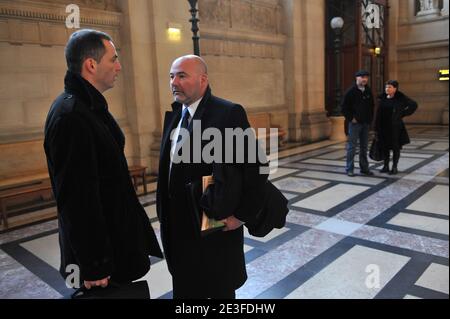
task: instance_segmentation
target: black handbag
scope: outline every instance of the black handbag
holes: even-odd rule
[[[382,145],[378,139],[377,137],[374,137],[372,141],[371,146],[369,152],[369,156],[372,160],[377,161],[383,161],[385,157]]]
[[[123,284],[119,284],[112,281],[109,282],[108,286],[104,288],[100,287],[92,287],[90,290],[83,286],[78,289],[71,295],[71,299],[150,299],[150,293],[147,282],[146,280],[139,281]]]
[[[286,217],[289,211],[287,198],[269,181],[267,181],[263,207],[254,220],[245,224],[250,234],[256,237],[264,237],[268,234],[275,228],[282,229],[285,225],[286,221]]]

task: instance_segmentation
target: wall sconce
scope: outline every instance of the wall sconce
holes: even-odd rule
[[[167,28],[167,34],[169,41],[177,42],[181,40],[181,24],[172,23],[168,23]]]
[[[449,69],[441,69],[443,70],[439,70],[439,80],[442,81],[449,81]]]
[[[373,54],[375,56],[379,56],[381,53],[381,48],[379,47],[373,47],[375,48],[370,48],[369,50],[371,54]]]

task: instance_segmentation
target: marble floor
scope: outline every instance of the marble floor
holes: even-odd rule
[[[249,280],[237,292],[237,298],[298,299],[322,298],[383,299],[449,299],[449,178],[448,127],[428,126],[410,126],[409,131],[413,141],[403,151],[400,163],[400,174],[395,176],[377,173],[381,163],[369,162],[375,173],[374,177],[357,176],[351,179],[344,173],[345,144],[326,141],[315,144],[287,149],[280,152],[279,168],[270,178],[289,200],[290,211],[284,228],[274,230],[264,238],[253,237],[246,232],[244,249]],[[71,293],[58,273],[59,257],[56,220],[55,219],[0,233],[0,298],[67,298]],[[154,259],[152,269],[145,277],[149,284],[152,298],[172,298],[170,275],[164,260]],[[140,199],[159,237],[159,224],[156,217],[155,193],[151,192]],[[55,210],[51,206],[47,211]]]

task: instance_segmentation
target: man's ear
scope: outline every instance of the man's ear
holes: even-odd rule
[[[201,83],[203,84],[207,84],[208,82],[208,76],[205,72],[205,74],[202,74],[201,77]]]
[[[97,66],[97,62],[92,58],[87,58],[83,63],[82,69],[89,74],[91,74],[95,73]]]

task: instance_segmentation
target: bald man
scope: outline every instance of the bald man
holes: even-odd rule
[[[185,185],[194,182],[200,182],[203,176],[212,175],[213,164],[201,158],[200,162],[193,162],[193,145],[196,141],[201,147],[201,154],[203,154],[203,148],[210,140],[194,141],[193,125],[201,124],[201,133],[210,128],[215,128],[224,133],[226,128],[241,128],[245,130],[250,126],[243,106],[212,96],[208,80],[207,66],[204,60],[197,56],[189,55],[175,59],[170,70],[170,87],[174,100],[171,112],[166,112],[161,147],[157,193],[157,210],[161,225],[161,231],[166,260],[173,280],[173,298],[235,298],[235,290],[244,284],[247,278],[243,248],[243,224],[251,219],[256,213],[246,207],[261,200],[256,192],[257,184],[264,184],[268,175],[259,175],[260,164],[246,162],[238,164],[245,172],[245,179],[252,182],[252,186],[244,187],[240,208],[233,212],[226,218],[224,229],[201,238],[192,221],[192,213]],[[180,139],[182,128],[189,132],[190,148],[189,160],[180,162],[172,160],[187,141]],[[223,146],[225,140],[221,140]]]

